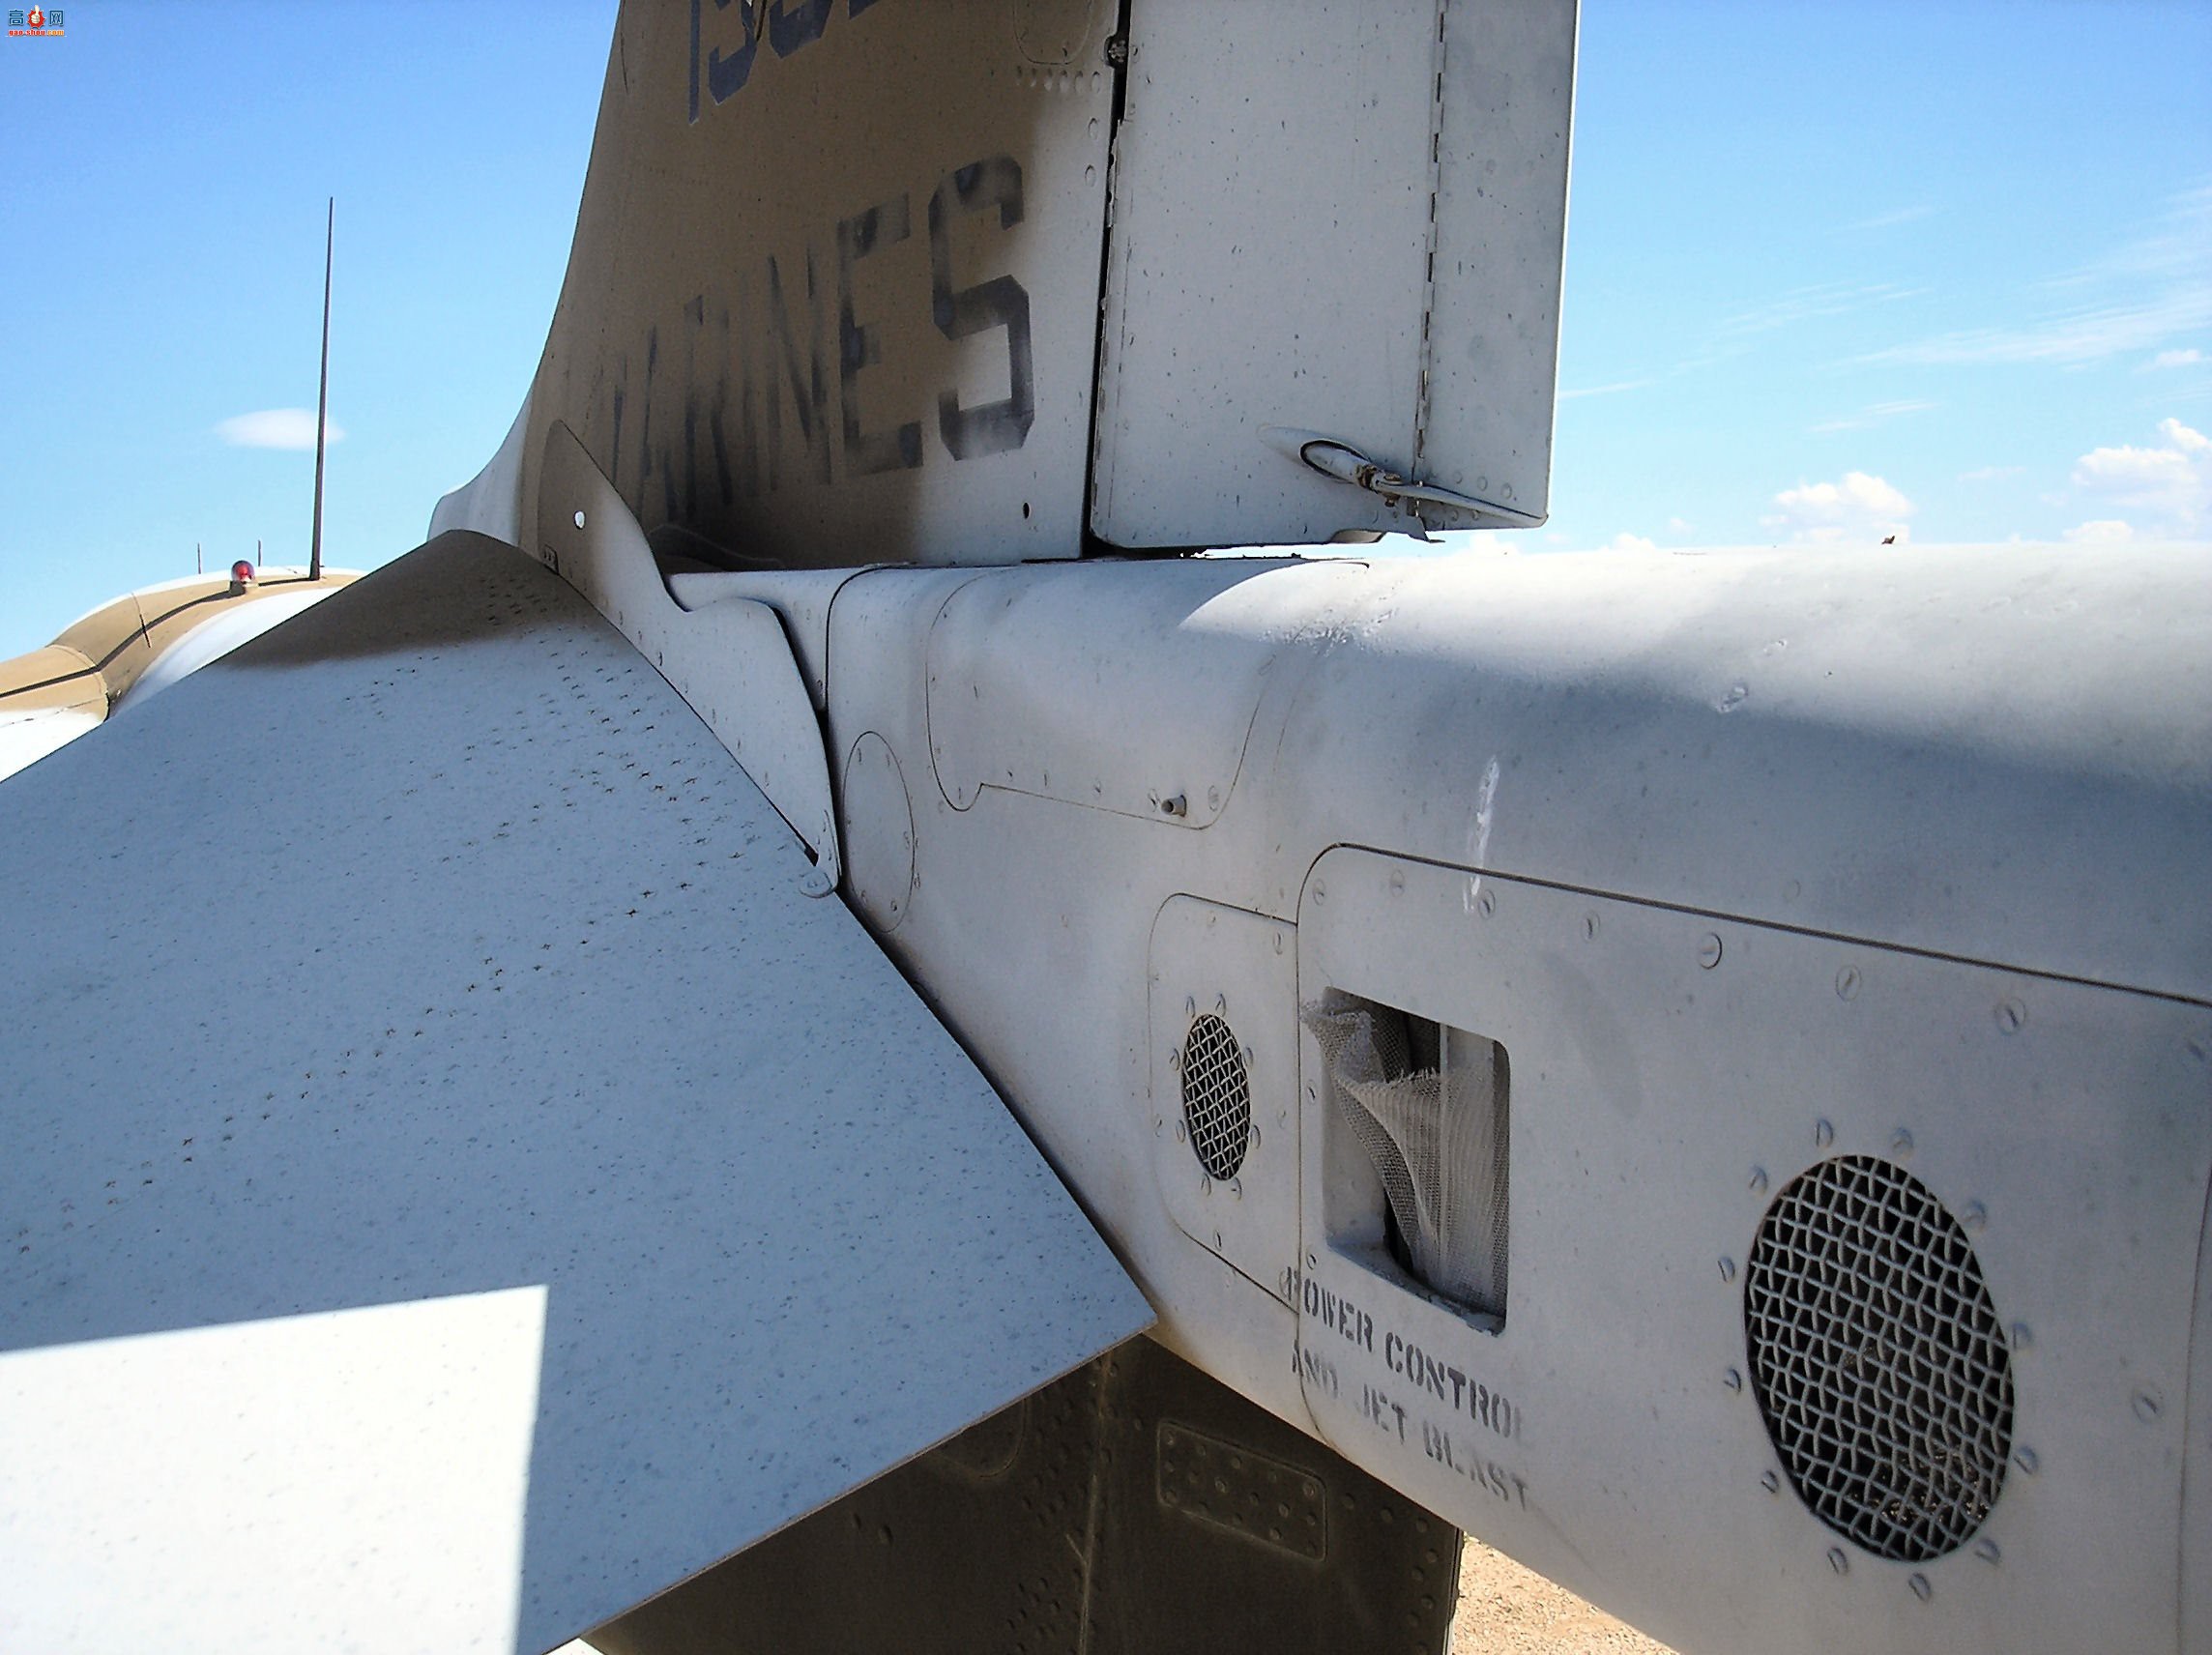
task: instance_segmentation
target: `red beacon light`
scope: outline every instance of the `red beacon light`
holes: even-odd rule
[[[249,561],[241,559],[231,566],[231,590],[234,595],[243,592],[257,583],[254,566]]]

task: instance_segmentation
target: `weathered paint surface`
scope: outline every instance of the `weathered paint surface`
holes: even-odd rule
[[[1146,1305],[969,1061],[841,905],[800,894],[810,862],[750,780],[646,662],[563,583],[507,547],[453,535],[370,577],[0,791],[0,839],[39,880],[15,884],[0,937],[0,1644],[34,1649],[392,1647],[540,1650],[615,1613],[947,1436],[1142,1327]]]

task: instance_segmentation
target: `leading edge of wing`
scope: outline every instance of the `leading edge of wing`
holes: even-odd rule
[[[983,1080],[842,905],[802,895],[806,854],[739,767],[654,670],[562,581],[502,543],[452,533],[364,580],[0,791],[0,828],[16,885],[0,940],[0,1042],[10,1096],[0,1142],[0,1634],[25,1648],[550,1647],[792,1521],[1143,1328],[1143,1298]]]

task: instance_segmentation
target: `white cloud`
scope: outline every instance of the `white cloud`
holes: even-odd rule
[[[2148,348],[2172,335],[2212,324],[2212,285],[2160,295],[2137,304],[2114,304],[2016,328],[1968,330],[1873,354],[1868,361],[1897,361],[1930,364],[2036,363],[2073,366],[2095,363]]]
[[[1890,283],[1830,282],[1793,289],[1776,299],[1723,319],[1715,333],[1722,342],[1793,327],[1810,320],[1848,314],[1874,305],[1912,298],[1925,291]]]
[[[1693,533],[1693,525],[1687,520],[1679,516],[1669,517],[1667,527],[1670,533],[1679,536],[1687,536]]]
[[[2132,524],[2120,519],[2100,519],[2085,522],[2064,532],[2063,537],[2067,542],[2084,545],[2115,545],[2127,543],[2136,537]]]
[[[313,450],[315,443],[315,414],[298,407],[252,412],[224,420],[214,428],[222,441],[231,446],[296,450]],[[344,431],[334,421],[328,424],[328,441],[334,444],[343,439]]]
[[[1557,393],[1561,401],[1621,393],[1645,388],[1654,382],[1645,378],[1613,383],[1598,386],[1564,390]]]
[[[1908,414],[1932,410],[1939,404],[1924,400],[1896,400],[1867,406],[1854,416],[1836,419],[1814,425],[1808,429],[1815,435],[1850,431],[1870,428],[1887,420]]]
[[[2070,479],[2078,489],[2155,517],[2167,531],[2191,535],[2212,517],[2212,439],[2170,417],[2159,423],[2163,446],[2140,448],[2127,445],[2095,449],[2077,460]]]
[[[1907,521],[1917,509],[1902,492],[1881,478],[1855,471],[1847,473],[1840,481],[1804,484],[1778,493],[1773,499],[1778,511],[1761,519],[1763,525],[1788,532],[1792,538],[1809,544],[1894,537],[1902,541],[1908,537]]]
[[[1608,551],[1649,555],[1656,554],[1659,548],[1653,540],[1624,531],[1616,535],[1604,548]]]
[[[2196,365],[2207,362],[2205,355],[2196,347],[2164,350],[2158,353],[2147,365],[2151,369],[2166,369]]]
[[[2078,365],[2154,349],[2176,337],[2212,329],[2212,184],[2203,184],[2171,198],[2159,223],[2099,259],[2048,280],[2031,292],[2030,304],[2042,312],[2015,325],[1966,329],[1868,354],[1859,361],[1932,363],[2037,363]]]

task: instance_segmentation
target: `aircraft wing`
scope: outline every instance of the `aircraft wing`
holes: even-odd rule
[[[0,1645],[29,1649],[544,1649],[687,1577],[1096,1355],[1151,1321],[1144,1299],[971,1062],[818,875],[798,836],[654,668],[560,578],[494,540],[450,533],[15,779],[0,795],[12,891],[0,942],[0,1025],[10,1030],[0,1341]]]

